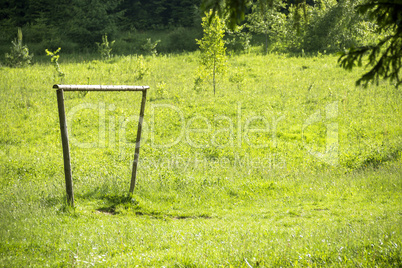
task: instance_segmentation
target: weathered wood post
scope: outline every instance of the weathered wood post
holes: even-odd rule
[[[145,90],[143,91],[142,92],[142,98],[140,112],[138,127],[136,141],[135,153],[134,157],[131,180],[130,189],[129,193],[132,194],[134,190],[136,182],[136,177],[138,162],[139,158],[139,154],[141,137],[144,114],[146,99],[146,95],[147,91]]]
[[[63,89],[57,89],[57,96],[59,116],[61,134],[63,153],[64,164],[65,180],[66,186],[67,200],[68,204],[74,207],[74,200],[73,189],[72,176],[70,159],[70,155],[68,137],[67,125],[66,120],[64,102],[64,98]]]

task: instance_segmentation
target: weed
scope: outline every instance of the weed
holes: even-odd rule
[[[135,73],[136,71],[136,76],[137,80],[142,80],[150,71],[148,66],[142,55],[140,55],[137,57],[136,64],[136,68]]]
[[[243,73],[237,68],[235,68],[233,72],[234,73],[230,75],[229,80],[231,82],[235,84],[237,88],[237,90],[241,90],[241,88],[245,79],[245,77]]]
[[[161,40],[157,40],[154,42],[151,41],[151,38],[147,38],[145,44],[142,45],[142,49],[145,53],[147,55],[151,55],[156,56],[158,54],[156,49],[157,45],[161,42]]]
[[[60,78],[64,78],[65,74],[61,69],[59,64],[58,62],[60,55],[57,54],[60,52],[61,48],[59,47],[58,49],[53,52],[52,52],[47,49],[45,50],[46,54],[46,55],[51,57],[51,62],[53,65],[57,73]]]
[[[111,53],[113,45],[114,45],[115,41],[109,42],[108,39],[107,34],[104,34],[102,37],[102,43],[95,42],[98,48],[98,52],[100,53],[102,61],[103,60],[107,60],[111,59],[112,55]]]
[[[167,93],[166,88],[166,84],[165,82],[161,82],[156,85],[156,92],[159,98],[163,98],[166,94]]]

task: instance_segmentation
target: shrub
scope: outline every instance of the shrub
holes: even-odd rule
[[[167,37],[168,41],[167,42],[168,44],[166,48],[167,52],[177,52],[190,51],[194,51],[198,49],[198,46],[194,39],[198,39],[202,37],[202,32],[197,29],[191,28],[177,27],[179,28],[174,29]]]
[[[307,28],[304,39],[304,49],[307,51],[317,51],[321,50],[334,51],[338,51],[348,47],[357,45],[357,41],[362,33],[360,28],[359,22],[363,20],[361,16],[355,12],[355,7],[359,1],[340,1],[339,3],[335,2],[329,4],[324,8],[315,8],[312,12],[311,21]]]

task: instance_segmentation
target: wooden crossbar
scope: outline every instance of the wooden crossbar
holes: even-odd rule
[[[53,88],[58,89],[60,89],[64,91],[144,91],[150,88],[148,87],[150,86],[135,86],[115,85],[54,85]]]

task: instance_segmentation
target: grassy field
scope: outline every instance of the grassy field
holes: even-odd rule
[[[216,97],[210,84],[197,82],[198,53],[176,55],[162,55],[155,57],[121,56],[108,62],[60,56],[60,65],[66,77],[59,77],[51,64],[43,63],[20,69],[0,68],[0,267],[289,267],[402,267],[402,110],[402,92],[386,82],[366,88],[355,88],[354,83],[363,70],[347,72],[337,66],[337,56],[294,57],[273,54],[265,56],[254,54],[233,56],[228,59],[228,72],[219,78]],[[131,85],[149,85],[151,89],[148,95],[137,185],[133,196],[129,198],[128,193],[141,94],[134,93],[65,92],[65,100],[69,130],[75,198],[75,209],[66,206],[64,174],[56,94],[52,87],[54,83],[75,84]]]

